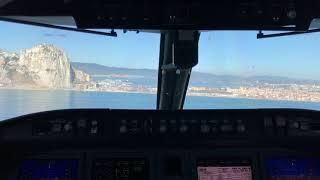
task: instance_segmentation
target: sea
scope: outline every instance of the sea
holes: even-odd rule
[[[100,92],[92,92],[57,90],[20,90],[0,89],[0,120],[4,120],[23,115],[37,112],[60,109],[81,108],[100,108],[123,109],[156,109],[156,94],[128,93]],[[320,110],[320,103],[310,102],[284,101],[264,100],[237,98],[211,97],[187,96],[185,102],[184,109],[236,109],[275,108],[300,108],[305,109]]]

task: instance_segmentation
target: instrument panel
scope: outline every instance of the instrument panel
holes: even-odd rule
[[[285,138],[316,137],[320,135],[320,129],[319,112],[310,110],[288,109],[267,109],[245,110],[194,110],[172,111],[132,110],[86,109],[88,110],[74,109],[72,110],[62,110],[38,113],[24,116],[1,122],[0,127],[1,131],[0,136],[3,140],[26,139],[64,139],[68,138],[85,139],[103,139],[107,140],[140,138],[146,140],[162,140],[171,141],[196,139],[202,141],[206,141],[212,139],[224,140],[229,139],[235,140],[266,139],[276,139],[273,137]]]
[[[271,180],[320,179],[320,146],[317,142],[320,134],[318,122],[320,112],[316,111],[293,109],[222,110],[194,110],[172,111],[136,110],[84,109],[73,109],[44,112],[22,116],[6,121],[0,122],[0,170],[1,179],[10,180],[142,180]]]
[[[15,171],[19,175],[11,179],[28,180],[82,180],[86,179],[91,180],[139,180],[174,179],[205,180],[298,180],[318,180],[320,169],[320,158],[319,154],[313,153],[291,152],[291,156],[281,155],[277,151],[272,152],[272,156],[268,156],[268,152],[257,149],[244,152],[244,149],[234,149],[237,151],[233,151],[226,149],[221,149],[201,151],[193,150],[176,150],[162,151],[149,149],[148,152],[136,151],[92,151],[84,152],[76,159],[62,158],[57,156],[57,152],[47,154],[41,157],[33,156],[21,160]],[[56,158],[51,158],[53,154]]]

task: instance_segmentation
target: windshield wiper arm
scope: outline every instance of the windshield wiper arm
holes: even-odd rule
[[[320,27],[319,29],[315,29],[304,31],[299,31],[287,32],[281,33],[267,34],[263,34],[262,31],[258,31],[260,32],[257,34],[257,39],[271,38],[276,37],[290,36],[295,35],[306,34],[320,32]]]
[[[112,30],[109,32],[105,32],[95,31],[91,30],[81,29],[70,27],[55,25],[43,23],[29,21],[14,19],[10,18],[0,17],[0,21],[10,22],[14,23],[30,25],[34,26],[45,27],[50,28],[63,30],[70,31],[85,33],[108,36],[117,37],[117,33],[113,30]]]

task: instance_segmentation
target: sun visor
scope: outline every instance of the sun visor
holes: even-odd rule
[[[73,17],[71,16],[0,16],[0,18],[10,19],[15,20],[31,22],[38,23],[54,25],[65,26],[72,27],[76,27],[76,23]]]
[[[320,18],[315,18],[317,19],[313,19],[310,24],[309,29],[309,30],[316,29],[320,29]]]
[[[182,1],[162,0],[160,1],[136,0],[54,0],[0,0],[0,16],[11,16],[15,19],[46,24],[51,24],[65,26],[76,26],[80,29],[122,29],[129,30],[133,29],[144,30],[250,30],[295,31],[304,31],[308,30],[311,20],[315,18],[320,18],[320,3],[318,0],[298,1],[271,1],[267,0],[237,1],[233,0],[213,1]]]
[[[1,0],[0,3],[0,8],[5,6],[14,0]]]

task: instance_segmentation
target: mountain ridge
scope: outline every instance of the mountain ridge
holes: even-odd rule
[[[226,85],[227,86],[252,85],[259,83],[278,84],[320,84],[320,80],[304,79],[300,79],[278,76],[270,76],[262,75],[250,76],[244,77],[246,76],[226,75],[220,75],[209,73],[204,72],[192,71],[190,83],[192,85],[208,85],[211,87],[218,86],[218,87]],[[134,76],[141,76],[148,79],[156,79],[158,75],[158,71],[154,69],[138,69],[119,67],[114,67],[102,65],[95,63],[91,63],[71,62],[72,66],[81,70],[87,73],[91,76],[100,75],[113,75],[118,74]]]
[[[1,87],[28,88],[42,88],[47,89],[72,88],[74,83],[85,82],[90,81],[89,75],[83,72],[72,67],[70,63],[69,59],[66,54],[62,49],[50,44],[39,44],[31,48],[21,50],[20,54],[14,53],[9,52],[4,50],[0,50],[0,83]]]

